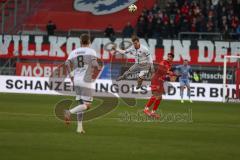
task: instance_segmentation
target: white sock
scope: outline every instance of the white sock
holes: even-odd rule
[[[82,121],[78,121],[77,124],[77,132],[79,132],[83,131],[83,128]]]
[[[84,104],[80,104],[82,105],[79,105],[69,110],[71,114],[76,114],[77,112],[81,112],[87,109],[87,106]]]

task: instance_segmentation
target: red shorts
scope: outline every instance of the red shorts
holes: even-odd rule
[[[163,86],[164,81],[160,80],[162,81],[158,80],[160,81],[152,80],[151,83],[151,91],[153,92],[157,92],[159,94],[163,94],[164,92],[164,84]]]

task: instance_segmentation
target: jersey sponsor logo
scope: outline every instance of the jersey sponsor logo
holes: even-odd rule
[[[103,0],[75,0],[74,3],[74,9],[78,11],[87,12],[91,11],[90,12],[95,15],[104,15],[113,13],[117,12],[126,8],[130,5],[136,2],[138,0],[107,0],[109,1]]]

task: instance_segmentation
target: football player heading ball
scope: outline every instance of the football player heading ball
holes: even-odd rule
[[[126,54],[131,54],[135,56],[135,64],[130,67],[123,75],[119,76],[116,80],[118,81],[123,80],[129,75],[138,72],[138,77],[136,90],[137,89],[141,88],[142,83],[146,76],[148,75],[149,71],[154,72],[153,61],[150,53],[148,48],[140,43],[140,41],[138,37],[134,36],[133,35],[132,40],[133,45],[129,48],[126,50],[116,49],[115,46],[111,49],[115,51],[115,53]]]

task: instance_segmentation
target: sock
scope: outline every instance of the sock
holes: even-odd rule
[[[152,96],[148,101],[146,105],[145,109],[148,109],[150,106],[151,108],[151,106],[155,101],[156,100],[155,96]]]
[[[153,111],[156,111],[158,108],[161,101],[160,99],[157,99],[154,104]]]
[[[77,121],[82,121],[83,119],[83,112],[78,112],[77,115]]]
[[[80,104],[82,105],[79,105],[69,110],[71,114],[75,114],[79,112],[83,111],[87,109],[87,106],[84,104]]]
[[[83,112],[78,112],[77,115],[77,131],[81,132],[83,129],[82,121],[83,119]]]
[[[77,121],[77,131],[80,132],[84,129],[83,128],[82,121]]]
[[[180,94],[182,100],[183,98],[183,90],[180,90]]]
[[[190,89],[187,90],[187,95],[189,98],[189,100],[191,95],[190,94]]]

